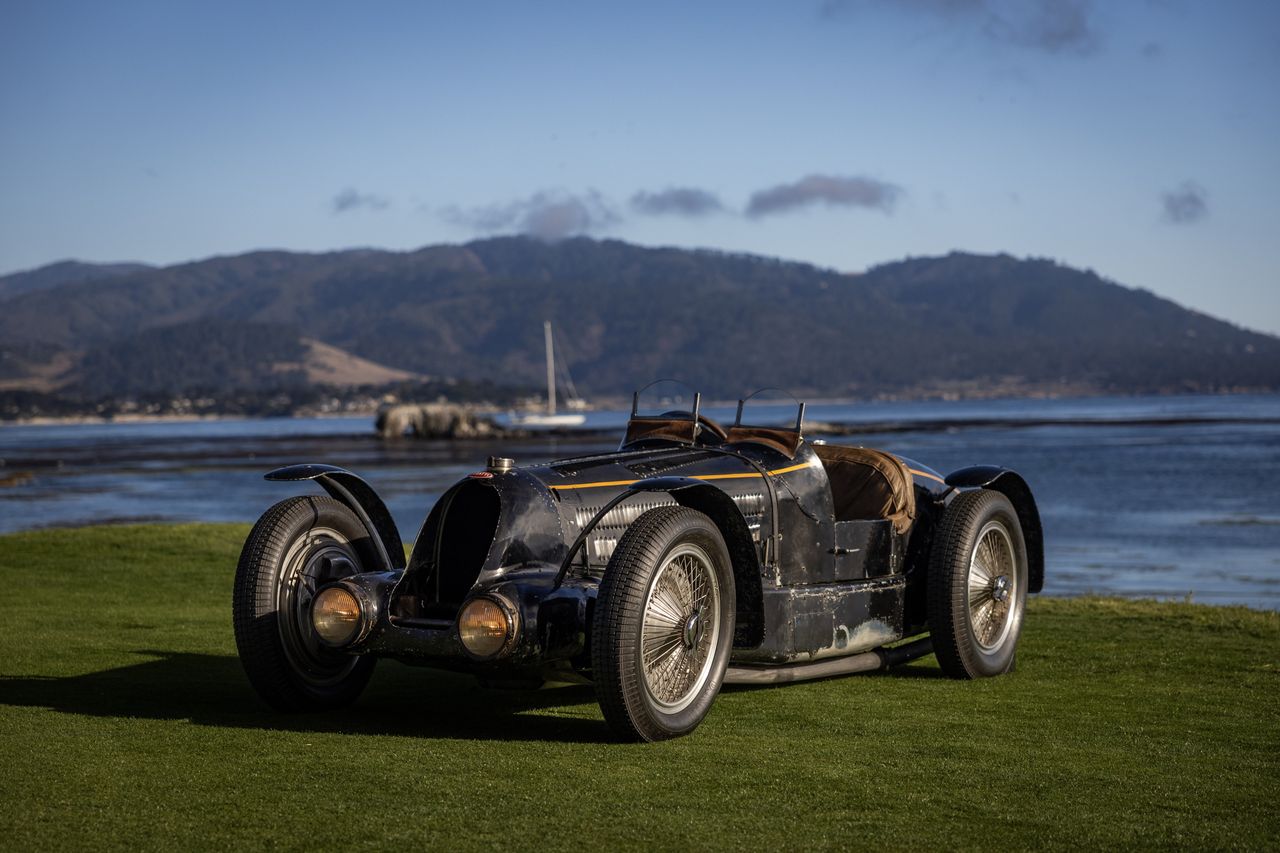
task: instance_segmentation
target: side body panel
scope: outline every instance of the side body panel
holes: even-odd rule
[[[732,661],[750,665],[803,663],[859,653],[924,631],[931,541],[949,502],[960,489],[999,488],[1015,503],[1027,534],[1034,592],[1043,579],[1043,549],[1038,514],[1025,482],[1014,472],[991,468],[965,469],[946,478],[911,460],[904,460],[913,478],[916,520],[909,531],[897,534],[887,519],[834,520],[832,493],[824,465],[809,445],[801,443],[794,457],[767,445],[746,442],[706,447],[664,442],[633,449],[530,466],[479,471],[451,487],[431,509],[403,572],[392,561],[372,582],[381,601],[377,628],[354,650],[502,678],[539,674],[560,679],[584,678],[590,669],[590,635],[599,582],[623,534],[645,511],[675,502],[705,512],[720,528],[731,553],[738,606]],[[465,599],[483,593],[499,595],[517,607],[520,626],[513,649],[498,662],[470,659],[457,638],[456,616]],[[364,511],[367,526],[382,540],[399,541],[383,505],[359,478],[328,465],[275,471],[278,479],[312,479]],[[570,560],[570,545],[581,537],[584,545]]]

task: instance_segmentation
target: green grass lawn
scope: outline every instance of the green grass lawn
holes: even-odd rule
[[[1144,846],[1277,848],[1280,837],[1280,613],[1105,599],[1031,601],[1016,674],[967,684],[942,678],[931,656],[898,671],[766,689],[728,689],[693,736],[653,746],[612,743],[589,687],[491,693],[465,678],[383,662],[365,696],[348,712],[288,717],[269,712],[250,690],[235,656],[230,613],[232,575],[245,526],[152,526],[59,530],[0,537],[0,846],[10,850],[50,848],[475,848],[889,848],[893,849]]]

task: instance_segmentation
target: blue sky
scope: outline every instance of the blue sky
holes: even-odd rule
[[[774,255],[852,271],[894,259],[960,250],[1052,257],[1258,330],[1280,333],[1280,3],[1178,0],[847,0],[719,3],[354,3],[0,2],[0,273],[68,258],[169,263],[260,248],[319,251],[358,246],[404,249],[520,230],[550,237],[571,233]]]

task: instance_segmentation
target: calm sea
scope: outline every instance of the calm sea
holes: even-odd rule
[[[881,447],[913,458],[944,472],[970,464],[993,463],[1015,468],[1028,479],[1040,504],[1046,536],[1048,594],[1071,595],[1095,592],[1129,596],[1190,597],[1196,601],[1280,608],[1280,396],[1186,397],[891,403],[809,406],[810,420],[866,424],[866,433],[832,440]],[[497,443],[381,441],[368,418],[347,418],[0,427],[0,533],[53,526],[142,521],[251,521],[272,503],[309,486],[266,483],[260,473],[299,461],[325,461],[362,473],[385,498],[406,539],[413,538],[433,501],[456,479],[482,466],[490,453],[514,456],[519,463],[543,460],[613,447],[617,440],[537,438]],[[625,413],[591,412],[590,424],[620,431]],[[711,410],[710,415],[731,420],[734,412]]]

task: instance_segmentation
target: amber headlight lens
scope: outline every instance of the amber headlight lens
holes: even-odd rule
[[[461,642],[470,653],[478,657],[491,657],[499,653],[507,644],[513,633],[513,626],[504,609],[493,600],[486,598],[475,598],[466,604],[460,614],[458,623]]]
[[[331,645],[340,646],[351,642],[359,632],[361,624],[361,611],[359,602],[353,594],[344,588],[335,586],[321,590],[314,600],[312,607],[312,619],[315,630],[322,640]]]

